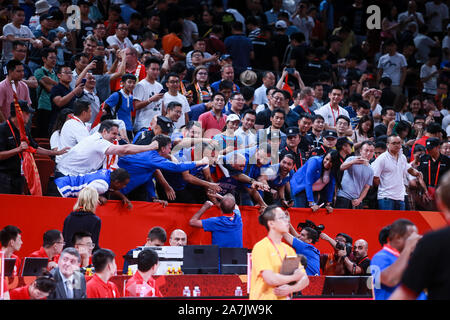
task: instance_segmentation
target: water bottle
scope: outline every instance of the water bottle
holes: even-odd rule
[[[199,286],[195,286],[193,292],[193,297],[199,297],[201,292],[200,293],[200,289]]]
[[[191,292],[188,286],[185,286],[183,292],[183,296],[189,297],[191,296]]]
[[[237,286],[235,290],[235,296],[241,296],[243,295],[242,290],[240,286]]]

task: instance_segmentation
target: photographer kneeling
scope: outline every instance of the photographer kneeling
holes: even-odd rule
[[[294,248],[297,254],[302,254],[307,260],[307,264],[305,267],[306,272],[308,276],[316,276],[320,275],[320,252],[317,248],[312,245],[318,241],[319,237],[319,233],[311,227],[303,227],[299,235],[290,223],[289,233],[284,233],[283,236],[286,242]]]

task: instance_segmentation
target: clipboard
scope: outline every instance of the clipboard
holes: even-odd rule
[[[300,263],[300,257],[296,255],[297,256],[286,256],[283,261],[280,270],[280,274],[285,275],[292,275],[297,268],[298,270]],[[289,285],[293,285],[297,282],[290,282]]]

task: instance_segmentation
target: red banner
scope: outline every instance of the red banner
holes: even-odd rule
[[[189,219],[200,209],[201,205],[169,204],[165,209],[158,203],[138,202],[133,202],[133,209],[129,210],[123,207],[120,201],[109,201],[106,205],[98,207],[96,214],[102,219],[99,246],[113,250],[116,254],[118,269],[122,269],[123,261],[123,255],[129,250],[137,246],[144,245],[149,231],[153,226],[161,226],[167,231],[167,240],[165,245],[169,245],[170,232],[178,228],[183,229],[187,234],[189,244],[211,244],[211,233],[189,226]],[[400,218],[410,219],[418,227],[419,233],[423,234],[432,229],[436,229],[446,226],[446,222],[442,214],[437,212],[363,210],[353,210],[335,209],[332,214],[327,214],[325,209],[321,209],[316,213],[312,213],[310,209],[302,209],[296,208],[289,210],[293,226],[297,227],[298,223],[308,219],[325,226],[324,232],[334,238],[337,233],[342,232],[349,234],[354,240],[365,239],[369,244],[369,258],[381,248],[378,239],[378,233],[385,226]],[[16,253],[19,257],[24,257],[41,247],[43,232],[52,229],[62,230],[64,220],[71,211],[76,199],[48,197],[41,197],[14,195],[0,195],[0,228],[9,225],[15,225],[22,230],[23,245],[20,251]],[[250,248],[267,234],[267,230],[258,223],[258,208],[240,206],[244,225],[243,230],[243,239],[244,247]],[[331,247],[325,240],[320,240],[315,246],[323,253],[333,252]],[[207,211],[202,217],[203,219],[219,215],[219,209],[215,207]]]

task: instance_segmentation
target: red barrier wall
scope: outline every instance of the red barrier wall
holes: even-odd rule
[[[188,236],[188,244],[211,244],[211,234],[189,226],[188,221],[201,205],[170,204],[165,209],[159,204],[143,202],[133,202],[134,207],[130,210],[124,209],[119,201],[111,201],[106,205],[97,208],[97,215],[102,219],[102,225],[99,243],[101,247],[112,249],[117,255],[118,268],[121,269],[123,262],[122,256],[130,249],[145,243],[148,232],[153,226],[161,226],[166,230],[169,238],[171,232],[178,227],[185,230]],[[446,222],[442,214],[437,212],[397,211],[363,210],[353,210],[335,209],[332,214],[327,214],[325,209],[320,209],[318,213],[312,213],[310,209],[297,209],[290,209],[292,225],[296,227],[298,223],[308,219],[325,226],[324,232],[333,237],[339,232],[347,233],[355,240],[362,238],[368,241],[370,257],[379,250],[378,233],[381,228],[399,218],[407,218],[414,222],[422,234],[430,230],[445,226]],[[10,195],[0,195],[0,229],[9,224],[18,226],[22,231],[23,246],[17,255],[24,257],[33,251],[39,249],[42,244],[42,236],[45,231],[51,229],[58,229],[62,231],[64,218],[72,211],[75,199]],[[258,213],[257,208],[249,207],[240,207],[244,223],[243,238],[245,247],[252,248],[254,244],[266,235],[266,229],[257,222]],[[316,245],[321,252],[331,252],[331,246],[321,239]],[[208,218],[219,214],[218,208],[212,208],[204,214],[202,218]]]

